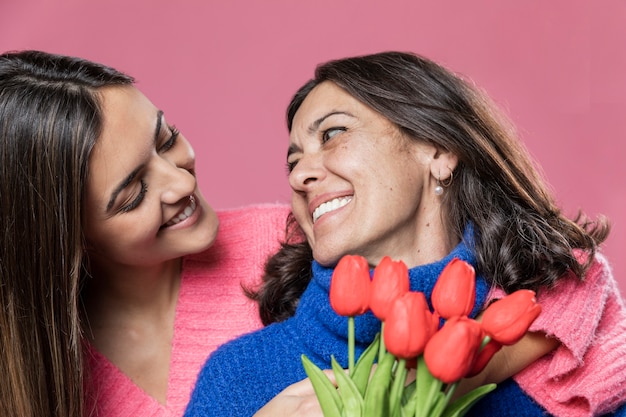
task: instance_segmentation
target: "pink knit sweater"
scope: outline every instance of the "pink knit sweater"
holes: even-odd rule
[[[626,308],[609,266],[604,258],[598,255],[583,282],[572,276],[560,281],[554,289],[538,293],[537,299],[542,306],[541,314],[531,327],[530,331],[541,331],[558,339],[562,343],[553,353],[545,356],[532,364],[514,377],[519,386],[553,415],[561,417],[595,416],[607,413],[626,401]]]
[[[259,282],[266,257],[275,251],[285,236],[285,225],[289,207],[281,205],[264,205],[219,212],[220,226],[217,241],[205,253],[184,257],[181,286],[176,310],[167,397],[167,405],[162,405],[143,391],[105,357],[92,346],[88,347],[87,361],[90,375],[88,386],[91,399],[88,404],[88,410],[94,409],[93,416],[112,417],[182,416],[199,370],[210,353],[219,345],[241,334],[260,327],[257,304],[246,298],[240,285]]]

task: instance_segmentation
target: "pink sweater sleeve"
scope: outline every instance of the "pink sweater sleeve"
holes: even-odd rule
[[[623,300],[606,260],[598,254],[583,282],[572,275],[562,280],[552,289],[539,292],[537,298],[543,311],[531,327],[530,331],[541,331],[559,340],[561,344],[554,352],[536,361],[514,377],[521,388],[552,414],[565,417],[593,416],[610,412],[626,400],[626,311]]]

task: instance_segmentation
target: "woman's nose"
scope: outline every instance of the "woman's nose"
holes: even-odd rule
[[[317,154],[312,154],[310,155],[303,155],[290,173],[289,176],[289,181],[291,188],[295,191],[307,191],[308,189],[316,184],[326,176],[326,172],[321,161],[321,157]]]
[[[178,138],[179,142],[182,139],[183,143],[178,143],[176,149],[169,152],[159,159],[159,173],[162,179],[163,186],[162,201],[168,204],[175,204],[181,199],[193,194],[196,188],[195,165],[195,155],[193,149],[187,141],[183,138]]]
[[[181,133],[177,141],[176,148],[171,151],[167,154],[165,154],[165,158],[170,160],[172,164],[173,164],[180,168],[185,169],[193,173],[195,172],[195,153],[191,145]]]

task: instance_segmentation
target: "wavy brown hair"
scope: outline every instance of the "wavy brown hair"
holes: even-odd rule
[[[293,118],[307,95],[320,83],[330,81],[342,88],[355,98],[387,118],[407,137],[455,154],[460,161],[453,173],[453,181],[442,197],[444,223],[459,242],[468,224],[473,225],[478,270],[492,283],[509,292],[522,288],[537,289],[542,286],[551,286],[569,270],[579,277],[583,277],[592,260],[598,245],[605,240],[609,232],[609,223],[603,216],[592,222],[581,213],[573,220],[563,215],[543,178],[510,124],[486,95],[471,83],[431,60],[411,53],[385,52],[330,61],[317,67],[315,77],[297,91],[287,109],[287,125],[290,132]],[[310,279],[311,252],[307,242],[286,242],[279,252],[267,262],[263,286],[254,294],[260,305],[261,316],[265,324],[285,319],[293,314],[297,301]],[[578,263],[572,249],[581,249],[590,254],[586,262]]]
[[[27,417],[85,417],[83,390],[83,360],[79,294],[83,259],[83,234],[81,224],[82,203],[90,153],[103,128],[99,91],[103,86],[132,84],[131,78],[110,68],[81,59],[32,51],[3,53],[0,57],[0,374],[0,415]]]

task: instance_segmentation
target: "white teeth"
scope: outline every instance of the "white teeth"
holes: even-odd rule
[[[340,197],[342,198],[337,198],[321,204],[321,205],[314,210],[313,215],[313,223],[315,223],[318,218],[327,213],[342,207],[349,203],[353,197]]]
[[[178,215],[174,218],[167,222],[165,226],[170,226],[178,223],[184,220],[190,216],[194,212],[196,208],[196,205],[195,198],[192,196],[189,197],[190,202],[188,206]]]

